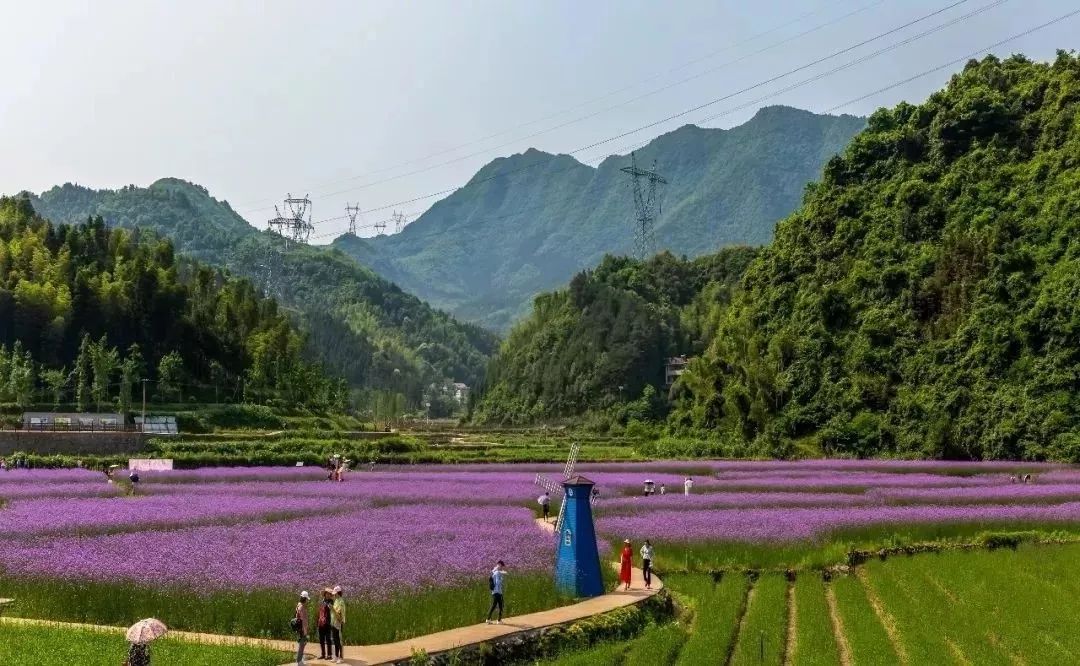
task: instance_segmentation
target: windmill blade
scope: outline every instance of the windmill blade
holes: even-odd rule
[[[549,493],[562,495],[564,491],[562,485],[538,473],[535,477],[534,481],[535,485],[539,486],[549,492]]]
[[[563,472],[565,478],[569,479],[573,474],[579,453],[580,449],[580,442],[572,444],[569,456]]]

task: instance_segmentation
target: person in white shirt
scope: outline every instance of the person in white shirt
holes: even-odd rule
[[[688,476],[685,480],[683,486],[684,484],[684,495],[688,496],[691,492],[693,486],[693,482],[692,478]]]
[[[664,484],[660,484],[659,494],[662,496],[666,494],[666,488]]]
[[[546,523],[548,521],[550,512],[550,495],[547,491],[543,495],[538,498],[538,502],[542,508],[543,515],[543,519]]]
[[[651,579],[652,571],[651,567],[653,559],[654,553],[650,540],[646,540],[640,550],[640,554],[643,564],[643,573],[646,589],[651,589]]]

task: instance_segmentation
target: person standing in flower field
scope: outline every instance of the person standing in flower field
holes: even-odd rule
[[[654,553],[650,540],[646,539],[643,546],[641,547],[640,552],[643,564],[642,570],[646,589],[651,589],[652,564]]]
[[[662,496],[666,494],[666,489],[665,484],[662,483],[660,486],[659,493]]]
[[[317,631],[319,639],[320,651],[320,659],[324,660],[332,658],[333,650],[331,624],[332,618],[333,594],[332,589],[326,588],[322,590],[322,598],[317,611]]]
[[[498,615],[495,624],[501,624],[504,608],[504,577],[507,574],[503,560],[499,560],[491,573],[489,580],[489,586],[491,591],[492,601],[485,623],[492,624],[491,615],[498,608]]]
[[[343,663],[343,655],[342,632],[345,623],[346,609],[345,603],[343,597],[343,590],[339,585],[333,588],[334,599],[332,607],[332,613],[331,624],[334,649],[335,663],[339,664]]]
[[[298,666],[302,666],[306,663],[304,657],[304,651],[306,646],[309,629],[309,620],[307,606],[310,597],[308,591],[301,591],[299,601],[296,606],[294,616],[290,623],[290,625],[297,634],[297,658],[296,662]]]
[[[691,477],[687,476],[683,484],[684,488],[684,495],[688,496],[691,494],[691,490],[693,486],[693,481]]]
[[[542,509],[543,519],[546,523],[549,519],[550,511],[550,495],[547,491],[543,495],[538,498],[538,502]]]

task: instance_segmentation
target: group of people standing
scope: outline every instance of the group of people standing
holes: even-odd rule
[[[343,458],[341,455],[335,454],[329,457],[327,464],[328,475],[327,479],[331,481],[336,481],[340,482],[344,481],[344,477],[349,468],[349,464],[353,461]]]
[[[334,588],[325,588],[322,592],[322,598],[316,611],[316,627],[320,644],[320,659],[327,660],[332,659],[337,664],[343,663],[343,652],[342,633],[346,618],[346,608],[342,588],[336,585]],[[310,622],[308,606],[311,597],[307,591],[302,591],[295,609],[295,614],[290,624],[297,635],[297,666],[305,664],[304,653],[310,631]]]

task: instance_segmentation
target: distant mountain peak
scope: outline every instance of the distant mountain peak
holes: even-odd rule
[[[625,253],[632,247],[633,209],[627,178],[617,170],[629,163],[628,155],[611,155],[595,168],[573,158],[532,148],[488,162],[462,187],[436,203],[400,234],[368,240],[371,247],[341,248],[377,272],[464,318],[503,330],[526,309],[536,293],[563,285],[574,273],[594,265],[607,253]],[[825,162],[843,147],[865,122],[777,106],[760,110],[751,121],[730,129],[703,128],[689,123],[653,139],[638,152],[639,165],[648,168],[654,159],[669,183],[664,194],[662,213],[655,226],[659,248],[695,256],[732,244],[756,245],[769,241],[775,223],[797,207],[807,183],[817,178]]]

